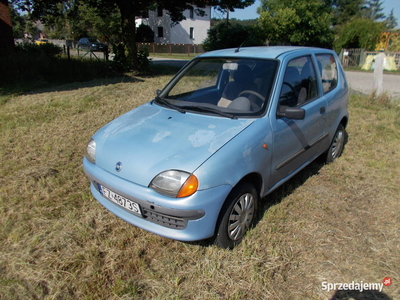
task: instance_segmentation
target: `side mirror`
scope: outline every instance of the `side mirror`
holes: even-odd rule
[[[292,119],[301,120],[305,118],[305,110],[301,108],[287,107],[282,111],[283,110],[278,110],[277,115],[278,118],[280,118],[284,117],[288,119]]]
[[[158,89],[156,91],[156,96],[159,97],[161,93],[161,91],[162,90]]]

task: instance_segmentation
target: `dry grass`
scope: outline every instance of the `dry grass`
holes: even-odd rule
[[[353,299],[400,299],[400,188],[398,182],[400,175],[400,109],[388,104],[382,105],[359,96],[353,96],[350,103],[351,119],[348,129],[349,141],[341,158],[329,165],[314,163],[264,200],[257,224],[249,233],[241,245],[232,251],[224,250],[202,243],[183,243],[156,236],[128,224],[108,212],[90,196],[88,181],[82,170],[81,163],[87,141],[94,131],[114,118],[150,99],[157,88],[161,88],[170,76],[160,76],[151,78],[119,79],[73,84],[48,90],[40,90],[10,99],[0,107],[0,221],[0,299],[322,299],[333,299],[334,292],[322,291],[322,282],[381,282],[384,277],[392,277],[393,285],[384,288],[383,293],[365,292],[352,295]],[[337,299],[350,299],[350,295],[336,293]]]

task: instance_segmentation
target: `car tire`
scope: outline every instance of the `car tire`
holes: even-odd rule
[[[214,244],[225,249],[231,249],[238,245],[242,240],[246,233],[252,225],[256,214],[258,202],[258,193],[252,184],[245,182],[236,186],[229,194],[221,210],[217,225],[216,232],[214,239]]]
[[[341,124],[339,124],[334,136],[328,149],[325,154],[325,162],[328,163],[332,162],[341,155],[344,148],[346,137],[346,132],[344,126]]]

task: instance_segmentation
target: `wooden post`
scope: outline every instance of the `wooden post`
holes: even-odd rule
[[[169,55],[172,55],[172,46],[173,45],[169,44]]]
[[[70,59],[70,46],[67,46],[67,57],[69,61]]]

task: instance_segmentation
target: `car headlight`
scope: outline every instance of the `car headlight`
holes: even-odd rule
[[[150,183],[149,187],[153,189],[159,193],[167,196],[172,197],[180,198],[189,196],[196,192],[198,187],[198,181],[197,177],[192,174],[183,171],[173,170],[168,170],[170,171],[165,171],[157,175]]]
[[[86,151],[86,157],[90,162],[94,164],[95,163],[96,153],[96,141],[95,143],[94,139],[90,139],[90,140],[87,146]]]

